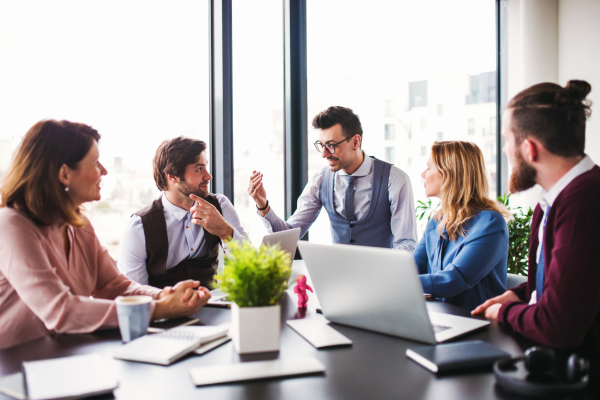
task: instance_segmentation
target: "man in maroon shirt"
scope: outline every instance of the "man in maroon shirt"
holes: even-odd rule
[[[544,83],[533,86],[516,95],[507,106],[503,119],[504,150],[513,168],[510,184],[510,192],[526,190],[537,183],[543,188],[542,195],[533,215],[530,242],[528,282],[487,301],[474,310],[472,314],[484,314],[487,318],[496,319],[526,337],[545,346],[574,351],[597,360],[600,356],[600,169],[584,152],[586,119],[590,113],[589,103],[585,99],[592,87],[585,81],[570,81],[565,88],[551,83]]]

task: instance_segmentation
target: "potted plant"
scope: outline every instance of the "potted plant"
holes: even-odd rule
[[[217,283],[221,290],[229,294],[229,299],[232,303],[232,321],[230,331],[235,350],[241,354],[274,351],[278,351],[280,347],[281,311],[278,303],[287,288],[288,280],[291,273],[289,253],[281,250],[278,245],[274,246],[261,245],[258,250],[248,243],[239,244],[231,241],[228,246],[224,271],[216,277]]]

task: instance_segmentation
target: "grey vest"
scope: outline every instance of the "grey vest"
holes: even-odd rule
[[[320,197],[323,205],[329,216],[331,227],[332,241],[336,243],[389,248],[393,248],[393,235],[391,229],[391,215],[388,186],[391,164],[382,161],[372,157],[374,166],[371,198],[367,215],[357,221],[351,221],[343,217],[335,211],[334,202],[334,182],[335,174],[328,167],[324,167],[320,189]]]

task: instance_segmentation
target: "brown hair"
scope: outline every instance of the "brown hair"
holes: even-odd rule
[[[587,81],[570,80],[565,88],[553,83],[543,83],[537,84],[518,93],[509,103],[507,108],[512,109],[511,128],[515,135],[516,144],[520,144],[525,139],[531,136],[539,140],[546,149],[553,154],[564,157],[583,156],[585,147],[585,133],[586,119],[591,113],[590,107],[591,102],[585,98],[591,90],[591,85]]]
[[[441,195],[441,207],[432,215],[439,223],[438,230],[441,235],[445,227],[451,241],[455,241],[459,233],[463,238],[466,234],[464,227],[465,222],[483,210],[497,211],[507,218],[511,216],[505,206],[496,201],[489,198],[489,191],[483,155],[478,146],[473,143],[461,141],[444,141],[442,142],[435,142],[432,148],[432,161],[442,176]]]
[[[205,142],[198,140],[180,136],[171,140],[162,142],[157,150],[153,160],[153,173],[156,184],[159,190],[164,191],[168,190],[168,182],[165,174],[173,175],[183,180],[187,165],[195,163],[198,159],[200,155],[207,147]]]
[[[75,170],[79,168],[79,163],[87,154],[90,150],[94,141],[99,141],[100,136],[96,130],[87,125],[67,121],[43,120],[38,122],[27,132],[13,157],[13,162],[2,182],[0,189],[0,207],[6,206],[15,208],[24,213],[38,225],[50,225],[61,219],[77,228],[86,224],[85,220],[81,215],[80,209],[75,207],[65,191],[64,187],[58,178],[60,169],[64,164]]]
[[[312,124],[313,128],[318,129],[327,129],[337,124],[341,125],[344,136],[348,138],[358,135],[362,138],[363,130],[359,118],[351,109],[339,106],[332,106],[321,112],[314,117]]]

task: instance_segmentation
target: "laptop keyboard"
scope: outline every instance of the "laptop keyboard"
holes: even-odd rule
[[[452,328],[448,326],[438,325],[433,325],[434,334],[435,333],[441,332],[443,331]]]

